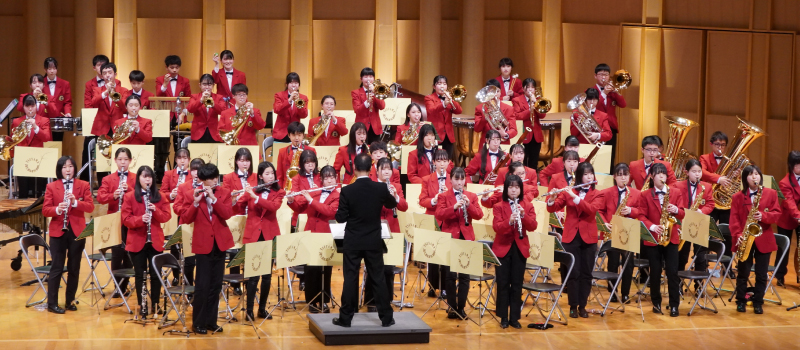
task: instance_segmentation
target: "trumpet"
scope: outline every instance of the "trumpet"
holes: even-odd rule
[[[267,188],[272,185],[278,182],[277,180],[275,180],[265,183],[252,187],[253,191],[258,193],[262,192]],[[241,194],[247,192],[245,191],[247,190],[243,189],[242,190],[238,190],[234,191],[231,192],[231,196],[237,196]]]
[[[299,109],[304,108],[305,106],[305,102],[304,100],[300,98],[299,90],[296,90],[292,93],[297,92],[297,96],[295,98],[294,94],[292,98],[291,97],[291,102]]]
[[[37,101],[38,102],[46,105],[48,102],[48,96],[44,93],[40,93],[35,96]]]
[[[308,193],[315,192],[323,190],[331,190],[335,189],[338,185],[339,184],[335,185],[327,186],[323,187],[319,187],[312,189],[306,190]],[[292,192],[284,196],[286,198],[292,198],[296,196],[301,195],[303,191],[295,191],[297,192]],[[342,185],[343,187],[347,185]]]
[[[203,105],[207,108],[212,108],[214,107],[214,103],[213,99],[211,95],[204,97],[202,100]]]
[[[121,97],[120,93],[115,90],[115,83],[112,81],[110,81],[105,84],[107,85],[112,89],[109,95],[109,96],[113,102],[118,102],[121,98]]]
[[[591,182],[572,186],[568,186],[564,188],[560,189],[556,189],[552,191],[546,193],[540,196],[539,198],[541,198],[553,195],[558,194],[565,191],[570,190],[577,188],[581,188],[592,185],[597,183],[597,181],[593,181]]]

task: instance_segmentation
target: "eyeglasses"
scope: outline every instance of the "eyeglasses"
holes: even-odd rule
[[[644,152],[652,153],[656,153],[660,151],[656,148],[646,148],[645,147]]]
[[[234,96],[234,97],[241,98],[246,98],[247,96],[248,95],[243,93],[239,93],[235,95]]]
[[[711,144],[714,145],[712,146],[718,147],[720,148],[728,146],[727,145],[727,143],[720,143],[716,142]]]

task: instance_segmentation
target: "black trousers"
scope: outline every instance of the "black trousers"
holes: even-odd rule
[[[83,149],[81,156],[81,167],[83,167],[89,160],[87,153],[89,150],[89,142],[97,137],[94,136],[84,136]],[[80,179],[85,181],[89,181],[89,171],[92,169],[89,169],[81,174]],[[98,179],[98,184],[102,183]],[[80,170],[81,169],[76,169],[76,172]]]
[[[541,150],[542,144],[536,141],[532,138],[530,142],[524,145],[525,156],[524,165],[532,169],[538,169],[539,155]]]
[[[239,249],[232,249],[227,252],[229,261],[230,260],[232,260],[239,251]],[[229,269],[229,270],[231,274],[237,274],[241,273],[241,268],[238,266],[234,266]],[[236,288],[241,288],[241,284],[239,283],[233,283],[232,282],[231,287]]]
[[[362,260],[364,260],[368,275],[368,283],[372,285],[374,289],[377,309],[379,317],[384,324],[388,324],[393,318],[393,310],[390,304],[387,293],[385,288],[381,288],[385,283],[383,272],[383,250],[375,250],[345,250],[343,254],[343,270],[344,280],[341,298],[342,302],[339,320],[344,324],[350,324],[358,305],[358,290],[359,272]]]
[[[526,259],[514,241],[509,251],[504,257],[497,257],[502,264],[495,267],[497,287],[496,315],[502,318],[511,321],[516,321],[521,318],[522,296],[522,287],[526,265]],[[510,306],[510,316],[509,313],[509,304]]]
[[[665,270],[668,281],[669,307],[678,307],[680,302],[680,297],[679,286],[680,282],[677,275],[678,271],[678,245],[670,243],[667,247],[661,246],[644,246],[649,261],[650,271],[650,282],[649,282],[651,298],[653,305],[660,305],[662,301],[661,290],[661,274],[662,268]]]
[[[768,275],[767,277],[768,268],[771,252],[765,253],[761,253],[754,244],[748,257],[745,261],[738,263],[737,268],[738,271],[736,285],[736,295],[737,303],[746,303],[746,295],[749,276],[755,262],[755,279],[754,292],[751,300],[754,305],[762,305],[764,296],[767,286]]]
[[[434,264],[428,263],[428,272],[427,276],[431,289],[441,289],[440,282],[441,282],[440,277],[439,264]]]
[[[291,141],[288,134],[286,134],[288,135],[281,139],[275,139],[274,142],[290,143]]]
[[[591,290],[592,272],[594,267],[597,244],[593,243],[585,243],[578,232],[573,240],[568,243],[563,243],[564,249],[575,257],[575,264],[567,282],[568,294],[568,299],[570,307],[585,307]]]
[[[326,303],[330,302],[329,297],[331,295],[331,282],[332,266],[309,266],[307,265],[304,270],[305,280],[305,288],[304,290],[307,303],[321,306],[321,303]],[[328,294],[317,295],[323,290]]]
[[[446,295],[446,299],[449,306],[457,311],[461,312],[464,310],[468,296],[470,284],[469,275],[453,272],[450,271],[450,267],[446,265],[439,265],[441,270],[440,272],[445,278],[444,290]]]
[[[209,129],[207,128],[206,128],[202,136],[197,140],[192,140],[192,142],[197,143],[217,143],[217,141],[213,139],[213,138]]]
[[[51,269],[48,279],[48,306],[53,307],[58,305],[58,292],[64,267],[66,262],[68,276],[67,281],[65,297],[65,305],[70,305],[74,300],[78,287],[80,275],[80,268],[82,261],[82,254],[86,241],[84,240],[75,240],[76,237],[71,228],[60,237],[50,237],[50,250],[52,262]]]
[[[708,252],[707,248],[699,245],[686,242],[682,248],[679,252],[679,263],[678,267],[680,272],[686,270],[687,265],[689,261],[690,254],[690,250],[694,249],[694,256],[698,256],[695,260],[695,264],[694,271],[706,271],[708,267],[708,264],[706,256]]]
[[[612,145],[611,160],[610,166],[613,168],[616,163],[615,162],[615,157],[617,150],[617,140],[618,130],[614,130],[613,128],[611,129],[612,135],[611,139],[607,142],[604,144],[608,145]]]
[[[783,260],[779,266],[775,274],[776,278],[783,278],[788,272],[788,263],[790,259],[788,252],[787,251],[787,256]],[[789,230],[778,227],[777,234],[783,235],[789,238],[790,243],[793,233],[800,240],[800,227],[793,230]],[[795,266],[795,269],[798,269],[798,266]],[[798,254],[796,251],[796,255]]]
[[[727,224],[730,220],[730,210],[721,210],[715,208],[710,214],[711,219],[716,221],[721,224],[723,223]],[[730,234],[724,235],[725,243],[726,247],[733,247],[733,242],[732,238]],[[723,255],[731,256],[732,252],[727,248]]]
[[[125,243],[126,241],[128,228],[123,225],[121,229],[121,238],[122,244],[111,248],[112,257],[111,262],[111,266],[112,270],[116,270],[133,267],[133,265],[130,257],[125,249]],[[119,285],[122,292],[127,291],[129,280],[128,278],[116,278],[116,280]]]
[[[444,137],[440,144],[444,150],[448,152],[450,159],[452,159],[455,164],[454,153],[454,147],[455,149],[454,143],[449,140],[445,135]]]
[[[626,258],[629,253],[625,253],[613,251],[609,251],[607,255],[607,271],[617,273],[621,273],[620,292],[621,296],[628,296],[629,294],[632,281],[633,271],[633,257],[632,255],[627,265],[624,270],[620,272],[619,269],[624,263]],[[610,280],[607,287],[608,292],[613,292],[612,288],[616,280]]]
[[[383,271],[384,278],[389,301],[391,302],[393,300],[394,292],[394,266],[385,265]],[[375,301],[374,298],[374,294],[372,288],[370,284],[365,284],[364,298],[366,305],[374,305]],[[308,281],[307,283],[307,289],[308,287]]]
[[[214,242],[211,252],[208,254],[196,254],[197,277],[195,283],[195,295],[192,302],[193,310],[192,318],[194,327],[202,327],[216,324],[219,305],[219,299],[222,287],[222,281],[224,273],[225,252],[220,250]]]
[[[137,305],[142,305],[142,294],[143,286],[145,281],[144,277],[145,273],[149,271],[150,283],[150,300],[151,310],[155,310],[161,295],[161,289],[159,273],[153,269],[150,263],[154,255],[161,254],[153,248],[152,243],[146,243],[140,252],[132,252],[130,253],[135,275],[135,284],[137,300],[138,301]]]

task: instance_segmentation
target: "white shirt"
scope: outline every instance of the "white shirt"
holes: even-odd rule
[[[64,184],[65,189],[65,193],[73,193],[74,181],[74,179],[72,184],[66,184],[64,183],[68,180],[62,178],[62,184]],[[71,207],[77,207],[78,203],[76,199],[71,205]],[[59,215],[63,215],[64,213],[57,208],[56,209],[56,213]]]
[[[325,203],[325,202],[330,194],[328,191],[322,190],[320,196],[320,200],[319,198],[320,203]]]
[[[356,146],[356,155],[359,155],[362,151],[362,149],[366,146],[363,144],[360,146]]]
[[[618,207],[621,204],[624,197],[620,192],[621,191],[628,191],[627,187],[625,188],[621,188],[617,187],[617,190],[619,195],[617,196],[619,197],[618,202]]]
[[[97,76],[95,80],[97,80],[97,78],[100,78],[101,80],[97,83],[97,86],[100,87],[104,87],[105,85],[105,80],[102,79],[102,78],[98,77]]]
[[[664,203],[664,194],[658,194],[659,198],[659,202],[661,203],[662,207],[666,205],[669,205],[669,203]],[[667,191],[666,187],[658,188],[653,188],[655,189],[657,193],[658,191],[667,192],[666,189]],[[656,224],[654,224],[649,227],[650,231],[654,231],[656,226],[659,226]],[[665,232],[665,234],[670,234],[669,232]]]
[[[141,88],[138,92],[133,90],[132,88],[131,90],[132,94],[133,94],[137,95],[141,97],[142,93],[142,92]]]
[[[688,181],[689,188],[691,197],[690,204],[695,200],[697,193],[696,193],[698,190],[699,182],[693,184],[691,181]]]
[[[425,152],[430,164],[433,164],[433,152]],[[433,151],[433,148],[425,148],[425,150]]]
[[[237,170],[237,175],[240,175],[239,179],[240,179],[241,184],[243,189],[246,188],[247,182],[247,176],[243,177],[241,177],[241,175],[247,175],[241,170]]]
[[[490,154],[490,158],[491,164],[492,169],[494,169],[497,163],[498,159],[498,155]],[[499,150],[500,152],[499,148],[497,152],[499,155]],[[489,152],[491,152],[490,150]]]
[[[49,84],[50,80],[47,80],[46,84],[48,85],[50,91],[50,95],[53,96],[55,96],[55,91],[57,84]],[[56,83],[57,79],[58,78],[51,80]]]
[[[175,77],[171,77],[170,79],[170,83],[169,84],[172,91],[172,95],[175,96],[177,95],[176,90],[177,80],[178,76],[176,75]]]
[[[228,72],[229,71],[225,70],[225,75],[227,79],[229,89],[232,89],[232,78],[233,74],[228,74]],[[231,70],[230,73],[233,73],[233,70]]]
[[[597,84],[595,85],[600,93],[600,94],[603,98],[603,102],[605,106],[607,106],[607,102],[608,100],[607,95],[604,91],[604,89]]]
[[[509,81],[505,81],[505,78],[502,78],[501,76],[501,78],[503,81],[504,88],[506,92],[508,92],[510,87],[510,79],[512,78],[508,77]]]
[[[365,99],[364,106],[368,108],[369,108],[370,102],[370,101],[368,98],[366,101]],[[362,88],[364,89],[366,94],[367,94],[367,98],[369,94],[368,88],[367,90],[367,87]]]

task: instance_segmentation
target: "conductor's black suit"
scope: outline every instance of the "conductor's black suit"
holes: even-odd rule
[[[383,325],[389,325],[393,318],[393,313],[385,286],[383,254],[386,250],[385,244],[381,238],[381,211],[383,207],[390,209],[396,207],[397,203],[395,199],[389,192],[385,184],[372,181],[369,177],[365,176],[359,178],[352,184],[342,188],[339,203],[339,207],[335,217],[337,222],[346,222],[345,235],[343,245],[343,269],[344,281],[342,295],[339,322],[344,325],[350,324],[354,314],[357,310],[359,272],[362,258],[365,262],[369,281],[375,293],[375,299],[378,313]]]

